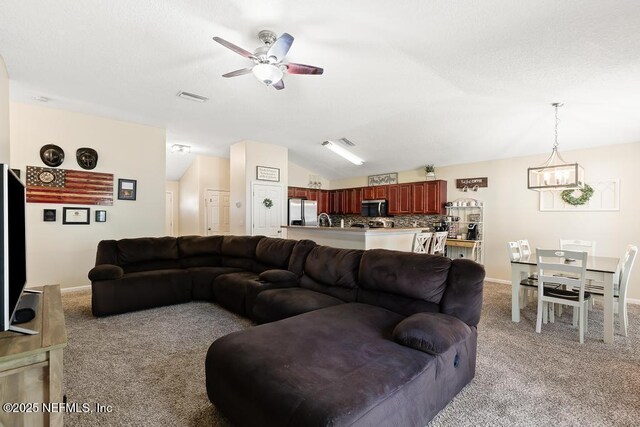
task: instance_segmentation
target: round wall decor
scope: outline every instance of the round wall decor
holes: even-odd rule
[[[94,149],[86,147],[81,147],[76,152],[76,157],[78,165],[82,168],[88,170],[94,169],[96,167],[98,160],[98,153]]]
[[[51,167],[55,167],[59,166],[63,163],[64,159],[64,150],[60,147],[54,144],[47,144],[42,146],[40,150],[40,157],[44,164]]]

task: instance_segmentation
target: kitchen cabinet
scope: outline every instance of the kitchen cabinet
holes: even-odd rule
[[[308,193],[309,189],[306,188],[294,187],[294,196],[292,197],[301,198],[308,198]]]
[[[442,180],[437,180],[435,181],[431,181],[411,183],[411,213],[418,214],[445,215],[445,206],[446,200],[447,182]]]
[[[374,199],[386,199],[388,198],[387,191],[389,186],[387,185],[383,185],[381,186],[377,186],[373,187],[374,189]]]
[[[345,206],[344,190],[333,190],[331,193],[331,213],[336,214],[343,214]]]
[[[387,186],[388,212],[390,215],[411,214],[411,188],[412,184],[397,184]]]
[[[329,213],[330,209],[329,191],[327,190],[318,190],[318,213],[323,213],[321,212]]]
[[[295,193],[294,187],[288,187],[288,189],[287,194],[288,198],[293,198]]]
[[[377,187],[364,187],[363,190],[363,200],[374,200],[375,198],[375,188]]]
[[[361,206],[363,198],[363,188],[354,188],[345,190],[345,203],[344,214],[360,214],[361,210]]]

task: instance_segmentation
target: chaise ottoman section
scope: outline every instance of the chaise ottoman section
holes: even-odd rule
[[[465,341],[439,355],[432,355],[396,343],[392,336],[393,328],[405,318],[384,308],[358,303],[348,303],[303,314],[298,316],[231,334],[216,340],[209,349],[206,360],[206,382],[209,399],[237,426],[299,426],[388,425],[417,426],[432,418],[474,375],[476,341],[475,328]]]
[[[272,322],[316,310],[341,304],[345,304],[342,300],[325,294],[298,287],[265,290],[259,293],[253,307],[253,319],[259,323],[265,323]]]

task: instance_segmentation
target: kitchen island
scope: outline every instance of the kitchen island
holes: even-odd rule
[[[378,248],[404,251],[411,252],[415,233],[423,231],[423,228],[360,228],[354,227],[350,228],[332,227],[304,226],[282,226],[286,233],[287,238],[296,240],[307,239],[315,241],[317,244],[349,249],[374,249]]]

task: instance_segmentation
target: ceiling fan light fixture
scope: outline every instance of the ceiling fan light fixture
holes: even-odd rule
[[[268,86],[272,85],[280,81],[283,77],[283,72],[280,68],[276,66],[271,64],[262,63],[254,66],[252,70],[253,73],[256,78],[263,83]]]
[[[323,141],[322,145],[345,159],[356,165],[360,165],[365,164],[363,160],[354,154],[342,147],[336,144],[331,141]]]

